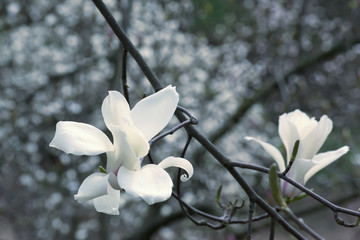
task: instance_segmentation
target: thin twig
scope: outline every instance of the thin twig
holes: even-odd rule
[[[286,214],[299,226],[299,228],[303,230],[313,237],[314,239],[318,240],[322,240],[326,239],[324,238],[317,233],[304,222],[302,218],[298,218],[291,210],[291,209],[287,207],[286,209],[283,209]]]
[[[183,150],[181,154],[181,157],[184,157],[188,148],[189,145],[192,139],[192,137],[190,136],[188,136],[186,143]]]
[[[196,118],[186,109],[185,108],[178,105],[177,108],[177,110],[182,112],[188,116],[192,122],[192,124],[197,124],[198,122]]]
[[[275,222],[272,217],[270,220],[270,231],[269,240],[273,240],[275,235]]]
[[[187,125],[192,123],[191,119],[188,119],[183,122],[182,122],[176,126],[169,130],[155,137],[149,141],[149,144],[150,146],[154,143],[158,141],[168,135],[171,135],[179,129]]]
[[[335,219],[338,224],[343,226],[352,228],[355,227],[359,226],[360,221],[360,217],[358,217],[357,221],[352,223],[348,223],[343,220],[338,214],[339,213],[338,211],[334,211],[334,217]]]
[[[207,226],[213,229],[220,229],[225,227],[226,225],[222,220],[218,222],[220,223],[218,224],[214,224],[204,220],[205,219],[198,220],[191,215],[185,208],[185,205],[181,198],[180,183],[181,169],[178,170],[178,175],[176,189],[176,195],[173,191],[173,196],[177,196],[176,197],[178,200],[180,207],[182,211],[186,216],[189,219],[195,224],[199,226]],[[203,216],[205,216],[210,219],[214,218],[213,217],[212,215],[205,213],[201,211],[197,210],[196,212]],[[195,208],[191,208],[192,211]]]
[[[249,218],[248,222],[248,226],[247,239],[250,240],[251,240],[252,234],[252,224],[253,220],[252,222],[253,215],[255,208],[255,203],[254,201],[250,201],[249,210],[249,214],[248,218]]]
[[[321,203],[333,211],[340,212],[350,215],[358,217],[360,217],[360,212],[341,207],[331,202],[324,198],[307,188],[290,178],[286,176],[285,176],[280,172],[278,172],[278,176],[281,178],[294,186],[304,192],[308,195]],[[241,168],[254,170],[259,172],[268,173],[269,173],[269,168],[264,167],[242,162],[229,162],[228,165]]]
[[[188,204],[179,197],[178,192],[177,194],[174,190],[171,195],[177,199],[177,200],[181,202],[181,206],[183,206],[183,211],[187,211],[183,213],[186,215],[189,214],[196,214],[206,219],[218,222],[223,223],[227,220],[222,215],[221,217],[210,214],[200,210],[195,207]],[[247,218],[245,219],[231,219],[227,222],[226,226],[228,224],[247,224],[249,219]],[[267,218],[270,216],[266,213],[259,215],[252,218],[253,223],[254,222],[262,220]],[[198,220],[192,217],[193,220],[195,220],[195,224],[200,225],[206,225],[205,222],[208,222],[204,219]],[[217,226],[219,227],[220,225],[223,226],[223,224],[221,224]],[[213,227],[216,225],[212,225]]]

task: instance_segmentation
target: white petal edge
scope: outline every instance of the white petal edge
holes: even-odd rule
[[[120,166],[124,166],[129,169],[132,170],[136,170],[140,169],[140,159],[136,157],[136,156],[129,142],[125,132],[119,127],[117,126],[112,126],[113,132],[115,150],[116,151],[107,153],[107,168],[106,168],[108,172],[113,172],[117,171]]]
[[[107,194],[97,198],[93,199],[93,203],[96,210],[96,211],[104,213],[111,215],[119,215],[120,195],[120,191],[113,188],[112,188],[110,184],[108,182],[107,187]]]
[[[286,151],[286,159],[287,165],[289,162],[291,157],[295,142],[298,140],[300,140],[300,136],[296,127],[293,122],[290,121],[291,118],[288,116],[298,115],[302,116],[302,114],[287,114],[285,113],[279,117],[279,129],[278,129],[280,137],[285,147]],[[301,151],[301,145],[300,145],[298,153],[302,152]],[[305,117],[307,117],[306,114]]]
[[[137,103],[131,111],[131,116],[133,123],[143,134],[148,141],[161,131],[170,121],[177,107],[179,99],[179,96],[174,87],[170,85],[169,86],[143,99]]]
[[[305,113],[298,109],[297,109],[292,112],[282,114],[281,117],[286,118],[286,120],[290,122],[294,125],[295,125],[298,130],[302,130],[301,131],[310,126],[313,126],[314,128],[314,123],[316,126],[317,121],[313,118],[309,118],[309,116]]]
[[[125,98],[120,92],[114,91],[108,91],[109,94],[103,101],[101,109],[104,120],[105,123],[108,128],[108,129],[112,130],[110,125],[121,125],[124,119],[129,120],[130,120],[130,108]]]
[[[263,141],[257,139],[252,137],[245,137],[244,139],[248,141],[254,141],[260,144],[264,149],[267,153],[269,153],[278,165],[279,169],[281,172],[285,170],[285,165],[284,160],[279,150],[272,145]]]
[[[187,174],[183,174],[180,178],[182,182],[186,182],[187,181],[192,177],[194,171],[193,168],[192,164],[187,160],[183,158],[178,157],[174,157],[170,156],[161,161],[158,165],[160,167],[164,169],[165,169],[169,167],[177,167],[181,168],[187,172]]]
[[[137,158],[141,158],[147,155],[150,148],[150,146],[147,140],[144,136],[142,132],[138,129],[130,122],[124,122],[122,126],[120,127],[122,131],[126,134],[126,138],[130,145]],[[112,126],[111,128],[115,131],[116,127]]]
[[[78,201],[80,203],[82,203],[107,194],[107,190],[108,180],[109,175],[108,174],[100,173],[94,173],[90,175],[82,182],[82,183],[79,188],[78,192],[74,197],[74,199]]]
[[[312,130],[303,140],[302,142],[302,146],[304,150],[302,157],[310,159],[314,157],[324,143],[331,131],[333,126],[332,120],[331,120],[325,115],[323,115],[320,120],[319,122]]]
[[[117,176],[119,185],[129,194],[136,197],[140,197],[149,204],[152,204],[164,201],[171,197],[172,192],[172,188],[173,184],[171,179],[167,172],[162,168],[157,165],[149,164],[144,166],[144,167],[137,171],[133,171],[123,167],[120,168]]]
[[[310,169],[314,166],[314,162],[310,159],[308,159],[296,158],[292,166],[286,176],[303,185],[305,184],[304,177],[308,171]],[[286,196],[290,197],[294,197],[300,194],[302,191],[297,188],[291,184],[283,180],[281,180],[282,186],[282,191]]]
[[[333,151],[329,151],[324,153],[316,154],[312,161],[316,164],[305,174],[304,179],[304,183],[306,183],[313,175],[333,162],[338,159],[349,151],[349,146],[345,146],[343,147]]]
[[[68,121],[59,121],[56,125],[56,130],[55,135],[49,146],[59,149],[63,151],[68,154],[71,153],[75,155],[97,155],[106,152],[110,151],[114,151],[114,147],[106,135],[100,130],[93,126],[88,124]]]

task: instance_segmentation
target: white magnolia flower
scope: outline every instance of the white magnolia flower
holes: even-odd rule
[[[171,196],[173,183],[170,177],[164,169],[171,166],[175,166],[185,169],[188,175],[183,175],[181,179],[186,182],[192,175],[193,171],[192,164],[183,158],[169,157],[157,165],[151,163],[141,168],[141,159],[148,154],[149,148],[148,141],[158,133],[168,124],[176,109],[179,97],[174,87],[168,86],[160,91],[139,101],[131,111],[125,98],[118,91],[109,91],[109,95],[104,100],[102,106],[102,114],[107,128],[111,131],[113,138],[113,144],[102,131],[89,124],[65,121],[57,122],[54,139],[50,142],[50,146],[75,155],[97,155],[106,152],[107,158],[106,173],[93,173],[84,180],[79,189],[78,193],[73,197],[81,203],[91,199],[97,211],[115,215],[119,214],[120,189],[124,189],[129,194],[143,198],[149,204],[164,201]]]
[[[336,150],[317,154],[317,153],[331,131],[333,126],[332,121],[324,114],[320,119],[320,121],[316,121],[314,117],[310,118],[304,113],[299,110],[295,110],[295,111],[281,115],[279,119],[279,134],[286,150],[286,160],[285,162],[279,150],[270,144],[251,137],[246,137],[247,140],[253,140],[259,143],[273,158],[276,162],[280,171],[284,171],[289,163],[296,140],[299,140],[299,145],[296,157],[287,175],[287,176],[303,185],[315,174],[322,169],[336,160],[349,151],[349,147],[345,146]],[[285,181],[282,181],[282,192],[289,197],[294,197],[302,192]]]

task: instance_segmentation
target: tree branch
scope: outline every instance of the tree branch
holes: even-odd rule
[[[236,169],[238,167],[246,168],[268,173],[269,169],[244,163],[232,162],[219,151],[211,141],[195,129],[194,125],[188,124],[184,125],[180,124],[187,131],[188,139],[194,138],[221,164],[222,164],[238,183],[248,196],[251,204],[255,205],[255,203],[265,211],[268,216],[275,220],[290,233],[298,239],[307,239],[280,215],[276,209],[270,205],[261,197],[253,189],[245,180]],[[124,32],[117,23],[102,1],[100,0],[93,0],[93,1],[125,48],[135,60],[153,87],[155,91],[161,90],[162,86],[157,78]],[[266,82],[266,87],[259,90],[253,98],[245,100],[230,119],[226,120],[224,125],[216,132],[210,138],[215,141],[228,131],[230,126],[238,122],[240,119],[253,104],[271,92],[277,86],[275,80]],[[307,193],[327,206],[335,212],[341,212],[356,216],[360,216],[359,212],[339,207],[290,179],[278,172],[279,177],[280,177]],[[317,63],[322,60],[335,54],[346,47],[342,45],[335,48],[307,62],[299,65],[283,77],[287,78],[292,74],[301,72],[313,64]],[[205,225],[216,228],[228,223],[226,222],[220,222],[220,225],[213,225],[208,222],[199,222],[185,210],[185,204],[181,199],[179,185],[177,186],[178,195],[173,193],[173,196],[178,196],[179,204],[188,218],[196,223]],[[189,116],[185,110],[178,107],[175,114],[181,123],[188,121],[185,114]],[[249,213],[249,229],[251,229],[252,213],[253,208]],[[205,212],[202,216],[212,217],[211,215],[207,216]],[[186,145],[188,147],[189,140]],[[252,236],[251,233],[247,235]]]

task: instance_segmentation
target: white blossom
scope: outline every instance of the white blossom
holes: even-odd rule
[[[295,110],[295,111],[281,115],[279,119],[279,134],[286,150],[286,162],[284,159],[279,150],[272,145],[261,140],[250,137],[244,138],[247,140],[254,140],[262,146],[266,152],[268,152],[276,162],[280,171],[284,171],[289,164],[296,141],[299,141],[299,146],[293,163],[287,175],[287,176],[303,185],[316,173],[336,160],[349,151],[349,147],[347,146],[342,147],[334,151],[330,151],[322,153],[317,153],[325,141],[332,129],[333,125],[332,121],[325,115],[322,116],[318,122],[314,117],[310,118],[304,113],[299,110]],[[282,192],[289,197],[294,197],[302,192],[286,181],[282,181]]]
[[[157,165],[149,164],[141,167],[141,159],[149,153],[149,140],[161,131],[168,123],[173,115],[178,103],[179,97],[174,87],[168,86],[160,91],[141,100],[131,110],[125,98],[118,91],[109,91],[109,95],[104,100],[102,106],[102,114],[106,125],[113,137],[113,144],[102,131],[89,124],[66,121],[57,122],[55,135],[50,146],[75,155],[95,155],[103,153],[107,153],[106,173],[98,172],[92,174],[85,179],[74,197],[78,202],[92,201],[97,211],[115,215],[119,214],[120,189],[124,189],[129,194],[143,198],[149,204],[167,200],[171,196],[173,183],[165,168],[172,166],[180,167],[187,171],[187,175],[182,176],[183,181],[189,180],[193,173],[192,164],[185,159],[176,157],[168,157]]]

